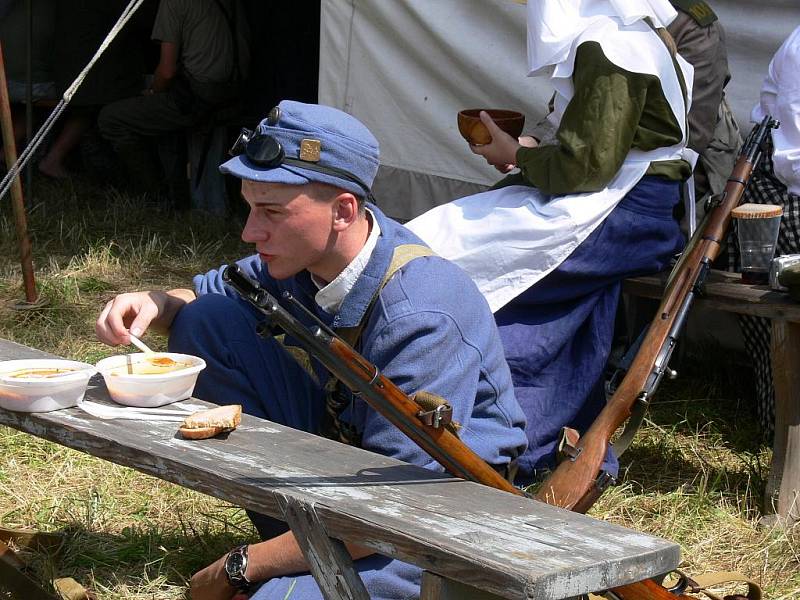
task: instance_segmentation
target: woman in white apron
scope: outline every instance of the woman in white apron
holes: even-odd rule
[[[472,276],[494,310],[519,402],[527,415],[529,448],[520,460],[518,483],[529,483],[538,471],[553,467],[559,431],[565,425],[584,431],[605,403],[602,376],[609,352],[622,279],[663,269],[685,243],[671,211],[679,201],[681,182],[691,174],[691,163],[685,150],[687,99],[692,79],[691,67],[673,53],[659,31],[677,15],[667,0],[538,0],[528,2],[528,55],[530,75],[549,74],[555,90],[554,109],[549,118],[557,128],[555,144],[537,147],[530,137],[523,146],[483,117],[492,135],[492,143],[470,148],[502,171],[520,168],[489,191],[439,206],[407,224],[439,254],[456,262]],[[605,469],[616,475],[617,461],[610,452]]]

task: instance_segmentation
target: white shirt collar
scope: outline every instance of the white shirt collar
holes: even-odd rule
[[[316,303],[329,314],[336,314],[341,307],[344,299],[354,286],[356,282],[365,269],[374,250],[380,235],[380,228],[374,216],[369,209],[365,210],[371,225],[371,230],[364,246],[356,256],[335,279],[326,285],[323,281],[311,274],[312,281],[319,289],[315,296]]]

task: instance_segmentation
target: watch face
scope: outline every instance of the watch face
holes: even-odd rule
[[[228,574],[234,576],[241,576],[244,565],[244,558],[240,553],[236,552],[229,555],[225,563],[225,569]]]

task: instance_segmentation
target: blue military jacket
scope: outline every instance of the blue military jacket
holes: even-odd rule
[[[485,300],[469,277],[459,267],[437,256],[415,258],[399,270],[380,291],[361,338],[361,353],[408,395],[424,389],[448,400],[454,411],[453,416],[463,427],[460,433],[461,439],[490,464],[504,465],[519,456],[526,447],[525,418],[515,398],[511,378],[492,314]],[[314,300],[317,289],[306,270],[286,280],[273,280],[257,254],[241,260],[237,263],[277,298],[287,290],[324,322],[334,328],[354,327],[362,320],[388,269],[395,247],[404,244],[422,244],[421,240],[404,227],[386,217],[377,207],[369,205],[380,227],[381,234],[368,264],[336,314],[327,314]],[[363,448],[429,468],[442,468],[400,431],[357,397],[341,418],[351,423],[361,435]],[[236,293],[223,284],[220,270],[213,270],[194,279],[196,294],[220,293],[236,298]],[[297,319],[308,321],[307,317],[292,310]]]

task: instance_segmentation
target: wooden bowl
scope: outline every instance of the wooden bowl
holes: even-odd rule
[[[512,110],[496,109],[479,109],[466,109],[459,112],[457,118],[458,128],[460,133],[468,143],[475,145],[487,144],[491,142],[491,137],[487,129],[480,120],[479,114],[482,110],[486,112],[501,129],[516,139],[521,135],[525,119],[523,114]]]

